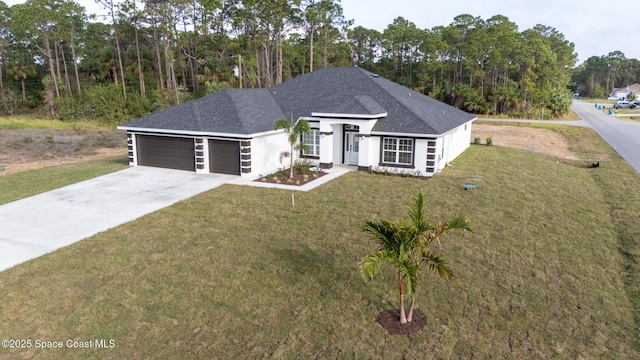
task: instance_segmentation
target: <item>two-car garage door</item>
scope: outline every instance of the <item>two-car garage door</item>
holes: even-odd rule
[[[138,165],[147,166],[168,168],[191,171],[195,171],[196,165],[195,146],[193,138],[174,137],[147,135],[136,135],[136,141],[137,161]],[[238,141],[222,140],[209,140],[209,171],[212,173],[219,173],[236,175],[240,175],[240,147]]]
[[[137,135],[136,139],[137,157],[137,165],[177,169],[182,170],[195,171],[195,147],[193,138],[169,137],[165,136]]]

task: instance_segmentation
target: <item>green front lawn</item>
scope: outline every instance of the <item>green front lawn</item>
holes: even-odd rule
[[[291,191],[226,185],[22,265],[0,273],[0,332],[3,338],[54,341],[107,339],[116,342],[112,349],[0,349],[0,357],[11,358],[259,358],[385,358],[640,358],[639,334],[640,284],[640,177],[588,129],[556,128],[568,136],[575,151],[586,159],[602,158],[600,169],[585,168],[586,161],[569,161],[534,153],[499,147],[473,146],[442,173],[428,180],[350,173],[307,193],[295,193],[295,207],[291,206]],[[358,274],[358,262],[377,246],[360,229],[365,220],[405,216],[407,203],[422,188],[429,199],[428,214],[437,219],[465,215],[472,221],[475,233],[448,233],[441,250],[457,277],[450,283],[426,275],[418,290],[417,308],[429,318],[426,329],[408,336],[388,336],[375,319],[379,312],[397,307],[397,283],[391,268],[373,282],[367,283]],[[465,191],[460,186],[476,174],[485,174],[476,189]]]

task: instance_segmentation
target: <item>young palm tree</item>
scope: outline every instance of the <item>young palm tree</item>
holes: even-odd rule
[[[302,135],[310,131],[310,127],[308,121],[301,119],[294,124],[291,123],[282,117],[281,119],[276,120],[274,127],[275,130],[284,129],[286,135],[287,135],[291,150],[289,155],[290,159],[290,172],[289,177],[293,179],[293,174],[294,170],[293,167],[294,151],[299,151],[304,149],[305,145],[298,141]]]
[[[400,320],[403,324],[411,322],[415,303],[416,289],[418,282],[418,271],[424,266],[445,280],[450,280],[454,277],[452,271],[447,267],[445,262],[436,252],[428,249],[434,240],[440,241],[440,236],[449,231],[455,229],[472,230],[466,218],[458,217],[444,223],[436,224],[427,221],[424,212],[424,193],[419,192],[409,208],[410,221],[401,220],[394,222],[383,220],[377,222],[367,221],[362,230],[371,234],[381,247],[378,251],[365,257],[360,264],[360,272],[365,280],[372,280],[377,274],[384,263],[389,262],[393,264],[398,274],[400,299]],[[408,317],[405,313],[403,283],[411,299],[411,303]]]

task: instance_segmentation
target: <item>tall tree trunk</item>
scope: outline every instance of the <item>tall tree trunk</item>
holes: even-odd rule
[[[270,87],[273,83],[272,64],[270,51],[270,47],[267,40],[262,42],[263,50],[263,57],[264,59],[262,63],[263,71],[262,70],[265,81],[264,87]]]
[[[165,40],[164,43],[165,68],[165,74],[167,81],[167,89],[169,92],[173,92],[175,96],[176,104],[179,104],[179,96],[177,86],[177,82],[175,74],[175,68],[172,61],[171,57],[169,55],[169,44],[167,40]]]
[[[51,51],[50,43],[47,32],[44,32],[45,42],[45,53],[47,57],[49,64],[49,69],[53,84],[55,90],[54,93],[56,97],[60,97],[54,67],[53,61],[54,61]],[[56,111],[52,110],[52,115],[54,115]],[[51,106],[53,106],[52,103],[52,98],[51,101]]]
[[[153,42],[154,50],[156,58],[156,73],[158,81],[159,87],[163,94],[165,90],[164,79],[162,72],[162,62],[159,42],[157,32],[157,28],[156,19],[153,13],[152,15],[153,21],[152,20],[153,38]]]
[[[79,78],[78,65],[76,60],[75,45],[75,23],[72,28],[70,43],[72,58],[72,62],[73,62],[76,81],[77,90],[79,95],[81,94],[81,87]]]
[[[68,72],[68,68],[65,56],[64,51],[61,44],[59,44],[60,48],[60,51],[62,55],[62,60],[64,67],[64,74],[65,86],[67,91],[67,95],[71,97],[72,97],[72,94],[70,82]]]
[[[55,65],[57,76],[60,82],[63,82],[63,79],[61,75],[60,58],[58,51],[59,45],[59,41],[55,40],[57,41],[54,41],[54,49],[55,61]]]
[[[26,79],[26,75],[23,74],[21,77],[22,98],[22,101],[25,102],[27,101],[26,94],[26,84],[25,86]]]
[[[119,84],[118,79],[118,72],[116,66],[114,66],[116,65],[112,66],[113,79],[116,86],[120,85]]]
[[[326,29],[326,25],[325,24],[324,38],[322,42],[322,48],[323,64],[323,68],[326,68],[328,65],[328,60],[329,44],[328,33],[331,29]]]
[[[260,57],[260,53],[258,49],[256,49],[256,77],[258,84],[258,88],[262,88],[262,73]]]
[[[116,25],[115,24],[115,18],[114,21],[114,34],[117,50],[118,58],[118,62],[120,73],[121,80],[122,84],[122,88],[123,96],[125,103],[127,102],[127,98],[126,85],[124,75],[124,71],[121,53],[119,41],[116,30],[115,29]]]
[[[311,30],[311,32],[309,35],[309,72],[313,72],[313,36],[314,30]],[[302,69],[302,73],[304,73],[304,66]]]
[[[53,119],[57,119],[58,116],[56,110],[55,112],[55,107],[53,103],[55,92],[51,87],[52,86],[49,86],[45,88],[45,101]]]
[[[123,65],[118,33],[117,28],[117,23],[115,15],[114,6],[114,0],[95,0],[109,10],[111,16],[113,29],[113,33],[116,45],[117,52],[118,58],[118,63],[122,87],[123,98],[126,104],[127,100],[126,84]]]
[[[4,65],[2,61],[0,61],[0,95],[1,97],[4,93],[3,81],[3,77]],[[0,57],[1,59],[1,55]]]
[[[139,46],[138,28],[138,24],[136,22],[135,27],[135,39],[136,51],[137,61],[139,80],[140,84],[139,84],[141,99],[145,99],[145,95],[146,91],[144,73],[142,66],[141,61]]]
[[[277,48],[276,61],[276,84],[282,83],[283,79],[283,45],[282,26],[279,24],[276,30],[277,31],[276,44]]]
[[[405,312],[405,306],[404,302],[403,285],[402,276],[399,275],[399,283],[400,303],[400,320],[401,324],[406,324],[407,320]]]

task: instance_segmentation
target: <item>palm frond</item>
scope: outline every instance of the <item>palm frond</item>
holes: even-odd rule
[[[409,214],[413,224],[415,225],[425,221],[424,210],[424,205],[425,197],[423,191],[421,191],[415,196],[414,200],[409,207]]]
[[[398,224],[385,220],[380,220],[379,222],[367,221],[363,227],[363,231],[371,234],[381,247],[391,252],[399,252],[400,242],[398,238]]]
[[[427,265],[430,271],[436,274],[440,277],[448,281],[453,279],[454,275],[452,271],[448,267],[444,259],[443,259],[434,252],[428,251],[424,251],[422,255],[422,259]]]
[[[301,135],[305,133],[308,133],[311,129],[308,121],[304,120],[298,120],[293,127],[293,132],[297,134],[297,135]]]
[[[372,280],[377,274],[380,270],[382,265],[388,261],[392,261],[390,254],[386,250],[381,250],[377,252],[369,255],[364,258],[360,263],[360,273],[364,280]]]
[[[283,118],[279,118],[281,119],[277,119],[274,125],[274,130],[283,129],[288,133],[290,128],[291,128],[291,125],[288,120],[287,120]]]
[[[464,217],[457,217],[442,224],[440,224],[434,228],[429,235],[426,240],[426,246],[430,245],[435,239],[440,245],[440,236],[441,236],[451,230],[461,230],[468,231],[472,232],[472,228],[469,220]]]
[[[468,219],[464,217],[457,217],[445,223],[446,231],[457,229],[458,230],[463,230],[472,232],[473,231],[470,223]]]

